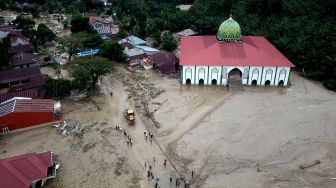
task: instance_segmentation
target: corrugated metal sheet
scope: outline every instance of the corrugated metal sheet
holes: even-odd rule
[[[0,103],[1,103],[15,97],[24,97],[31,98],[35,99],[33,98],[38,98],[39,96],[38,97],[38,92],[37,88],[34,88],[30,89],[22,90],[14,92],[9,92],[2,94],[0,94]]]
[[[1,103],[0,106],[0,116],[3,116],[8,114],[12,112],[13,112],[15,104],[15,100],[11,101],[9,101],[5,103]]]
[[[53,112],[54,107],[54,103],[53,100],[49,99],[17,99],[16,102],[13,112]]]

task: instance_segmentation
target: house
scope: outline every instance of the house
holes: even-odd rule
[[[145,41],[135,36],[131,35],[132,36],[129,36],[125,38],[118,42],[121,44],[126,42],[132,44],[134,46],[148,46],[148,43]]]
[[[101,35],[110,34],[117,34],[119,32],[119,28],[118,25],[115,25],[110,22],[110,21],[102,19],[98,19],[94,17],[89,17],[89,25]]]
[[[117,35],[113,34],[103,34],[105,35],[101,35],[102,39],[104,40],[119,41],[120,40]]]
[[[54,101],[50,99],[36,99],[15,97],[9,100],[0,103],[0,127],[2,134],[7,133],[21,129],[25,129],[57,121],[61,120],[60,112],[55,109],[54,105]]]
[[[44,96],[41,96],[38,91],[37,88],[33,88],[29,89],[21,90],[18,91],[2,93],[0,95],[0,103],[1,103],[15,97],[23,97],[35,99],[38,98],[44,98]]]
[[[53,158],[53,153],[50,151],[42,151],[44,152],[39,152],[21,155],[2,159],[0,159],[0,186],[4,188],[35,188],[42,187],[48,179],[52,179],[56,177],[56,173],[57,165]]]
[[[157,53],[152,56],[153,62],[153,67],[158,69],[162,74],[168,75],[176,73],[176,72],[178,69],[179,65],[179,61],[178,59],[173,53],[169,52],[162,51],[158,53]]]
[[[189,36],[181,38],[180,64],[182,68],[181,76],[183,84],[208,85],[227,85],[232,83],[236,83],[246,85],[267,85],[276,86],[281,85],[285,86],[288,85],[290,74],[290,68],[295,66],[265,38],[261,36],[242,36],[240,26],[232,17],[224,21],[220,26],[216,36]]]
[[[186,29],[184,30],[173,34],[174,38],[177,38],[179,41],[181,37],[192,36],[197,35],[198,33],[191,29]]]
[[[15,69],[0,71],[0,88],[3,88],[12,86],[12,85],[24,83],[29,81],[30,78],[35,76],[40,75],[40,71],[39,67],[28,67],[30,68]]]
[[[147,55],[142,49],[136,48],[134,48],[130,49],[126,48],[125,47],[124,52],[128,57],[130,61],[135,61],[143,59],[143,58],[147,57]]]
[[[21,53],[19,53],[14,54],[11,58],[11,62],[14,69],[18,69],[22,68],[38,66],[38,55],[34,53],[19,52]]]
[[[19,31],[10,31],[7,36],[10,40],[10,47],[8,48],[8,52],[10,56],[14,55],[14,54],[22,52],[31,53],[33,52],[33,47],[28,38],[27,38]]]
[[[155,54],[159,52],[160,51],[156,49],[149,46],[142,46],[138,45],[134,47],[136,48],[140,48],[138,49],[144,50],[142,51],[148,55],[150,55],[150,56]]]

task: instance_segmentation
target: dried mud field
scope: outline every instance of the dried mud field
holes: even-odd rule
[[[160,188],[176,187],[169,184],[169,176],[182,177],[190,182],[191,187],[208,188],[272,187],[315,187],[332,188],[336,187],[336,181],[331,178],[336,178],[336,93],[325,90],[320,84],[306,80],[292,73],[292,86],[288,88],[245,87],[241,90],[229,90],[224,87],[215,87],[181,86],[176,79],[169,79],[150,72],[129,73],[119,65],[113,75],[105,76],[100,84],[101,90],[100,94],[79,101],[69,100],[62,101],[63,118],[71,126],[84,126],[84,133],[81,138],[70,133],[66,136],[58,135],[55,128],[48,126],[6,135],[0,144],[0,158],[44,150],[50,150],[54,152],[57,161],[61,162],[61,167],[57,172],[57,178],[47,183],[46,187],[95,187],[124,188],[153,187],[157,178]],[[136,110],[136,126],[128,126],[121,112],[130,106]],[[124,136],[115,129],[116,125],[123,127],[135,142],[132,146],[127,145]],[[148,180],[144,164],[152,164],[155,180]],[[150,131],[155,135],[152,143],[144,138],[143,131]],[[301,170],[300,165],[309,164],[317,160],[321,163]],[[164,158],[168,160],[168,166],[163,166]],[[194,178],[190,177],[194,170]]]

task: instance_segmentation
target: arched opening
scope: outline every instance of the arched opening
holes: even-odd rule
[[[270,86],[271,83],[270,80],[268,80],[265,82],[265,86]]]
[[[278,86],[284,86],[284,81],[282,80],[280,80],[278,84]]]
[[[213,79],[211,83],[213,85],[217,85],[217,80],[215,79]]]
[[[187,86],[188,85],[191,85],[191,79],[188,78],[186,81]]]
[[[199,85],[204,85],[204,79],[200,79],[199,81]]]
[[[256,86],[257,84],[257,80],[253,80],[252,82],[252,86]]]
[[[231,70],[228,75],[229,75],[229,81],[241,81],[242,77],[242,72],[237,68],[235,68]]]

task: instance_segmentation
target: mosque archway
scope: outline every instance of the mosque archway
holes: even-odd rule
[[[257,84],[257,80],[253,80],[252,82],[252,86],[256,86]]]
[[[284,81],[282,80],[280,80],[278,84],[278,86],[284,86]]]
[[[238,81],[242,80],[242,72],[237,68],[235,68],[231,70],[228,75],[228,80],[231,81]]]
[[[187,86],[188,85],[191,85],[191,79],[188,78],[186,81]]]
[[[204,79],[200,79],[199,81],[199,85],[204,85]]]
[[[270,86],[271,82],[270,80],[266,80],[265,82],[265,86]]]
[[[213,85],[217,85],[217,80],[215,79],[213,79],[211,83]]]

